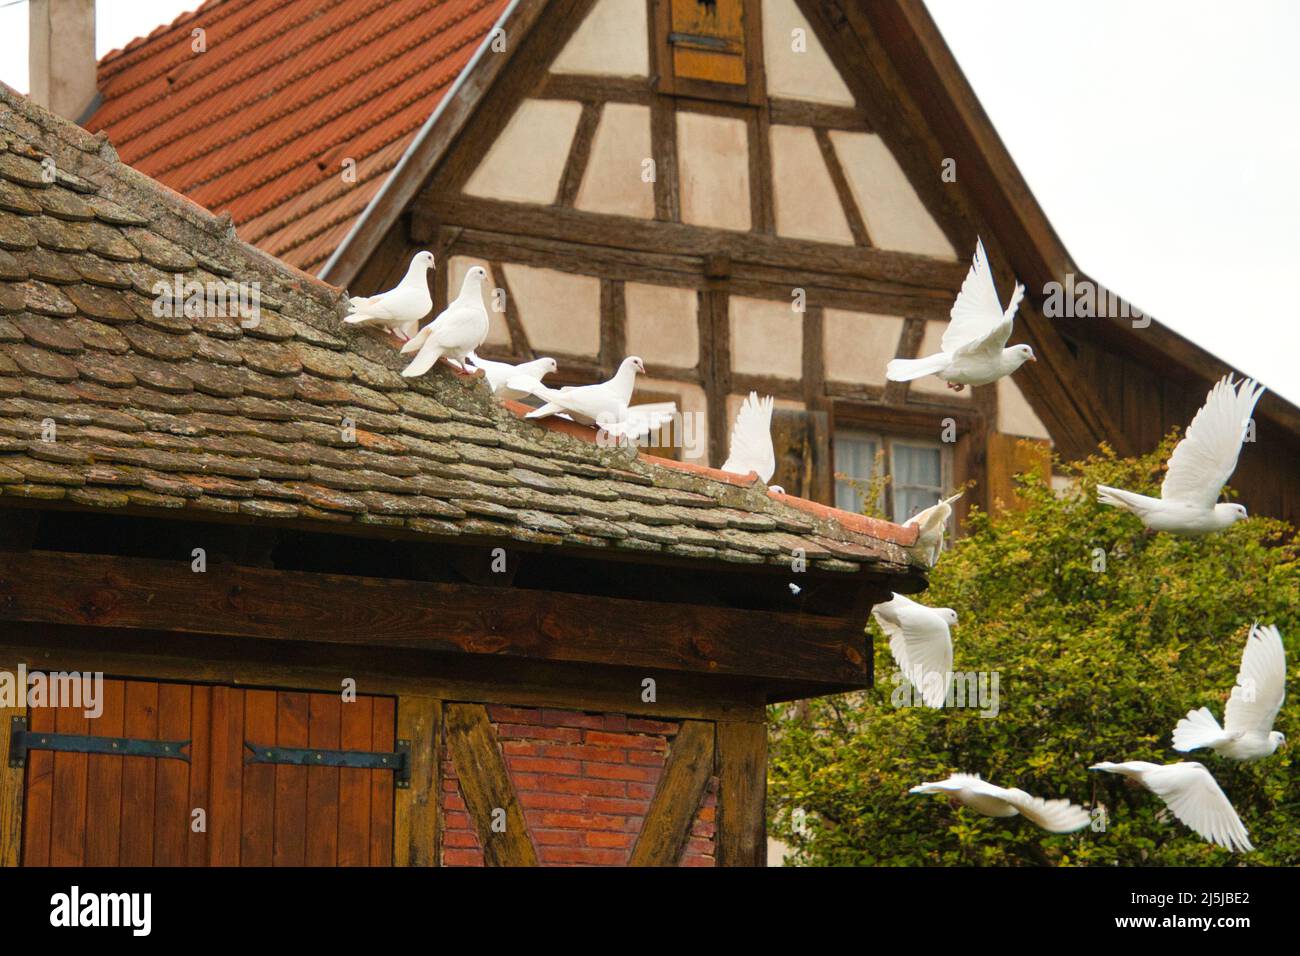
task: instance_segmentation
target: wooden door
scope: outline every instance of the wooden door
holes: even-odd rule
[[[278,747],[385,752],[394,750],[395,702],[392,698],[363,696],[344,704],[339,695],[129,680],[105,680],[103,714],[92,720],[75,708],[36,708],[28,711],[29,731],[89,736],[189,742],[189,760],[33,749],[27,754],[22,862],[29,866],[279,866],[392,865],[395,780],[391,770],[246,762],[246,742]]]

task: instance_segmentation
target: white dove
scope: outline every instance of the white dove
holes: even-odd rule
[[[977,775],[955,773],[943,781],[923,783],[908,790],[912,794],[933,793],[945,793],[952,799],[984,815],[995,817],[1008,817],[1022,815],[1040,827],[1054,833],[1069,833],[1081,829],[1090,823],[1090,816],[1085,809],[1065,799],[1046,800],[1032,796],[1019,788],[1006,789],[984,781]]]
[[[949,627],[957,623],[957,613],[949,608],[929,608],[895,592],[891,601],[875,605],[872,609],[873,616],[890,639],[890,649],[896,664],[909,682],[919,691],[926,706],[938,708],[944,705],[952,678],[953,649]]]
[[[1183,752],[1209,747],[1222,756],[1241,761],[1251,761],[1272,755],[1285,740],[1284,734],[1271,729],[1285,697],[1286,664],[1282,638],[1276,626],[1261,627],[1255,623],[1248,636],[1235,686],[1225,707],[1225,726],[1221,728],[1208,707],[1190,711],[1176,726],[1172,734],[1174,749]]]
[[[1161,765],[1143,761],[1114,762],[1104,761],[1089,768],[1119,774],[1138,782],[1162,798],[1174,816],[1207,841],[1234,851],[1250,852],[1254,849],[1249,841],[1247,831],[1225,794],[1206,768],[1198,762],[1183,762]]]
[[[428,325],[402,346],[401,353],[417,352],[415,359],[400,374],[404,377],[416,377],[429,371],[440,358],[444,358],[462,368],[465,357],[482,345],[488,334],[489,319],[483,303],[481,285],[486,276],[486,270],[479,266],[473,266],[467,271],[457,298]]]
[[[771,421],[775,398],[768,396],[760,399],[755,391],[751,391],[740,407],[731,434],[729,456],[721,467],[722,471],[744,476],[753,471],[766,484],[775,472],[775,455],[771,434]],[[771,490],[784,491],[778,485]]]
[[[372,324],[382,326],[392,333],[408,339],[417,331],[419,321],[432,309],[432,300],[429,290],[426,273],[434,267],[434,255],[427,251],[421,251],[414,256],[402,281],[391,290],[368,297],[352,297],[349,301],[350,312],[343,321],[349,324],[367,325]]]
[[[952,504],[962,497],[963,491],[915,514],[905,522],[904,526],[916,526],[920,529],[917,540],[908,550],[915,559],[926,562],[928,566],[935,567],[942,549],[944,532],[952,512]]]
[[[886,378],[902,383],[934,374],[948,382],[950,388],[959,391],[966,385],[986,385],[1012,373],[1027,361],[1037,361],[1029,345],[1005,347],[1012,330],[1014,315],[1024,294],[1024,286],[1017,282],[1005,313],[1001,306],[981,239],[977,244],[972,266],[950,311],[950,321],[941,340],[941,352],[920,359],[894,359],[887,364]]]
[[[508,383],[510,379],[523,375],[538,381],[557,370],[558,366],[554,358],[544,357],[515,365],[508,363],[482,359],[471,352],[467,357],[475,368],[483,368],[487,382],[493,393],[503,400],[517,400],[530,393],[509,388]]]
[[[1247,378],[1236,387],[1228,374],[1213,387],[1170,457],[1159,499],[1103,485],[1096,486],[1100,503],[1123,508],[1138,516],[1149,530],[1188,535],[1202,535],[1223,529],[1248,516],[1245,507],[1235,503],[1216,503],[1225,484],[1235,470],[1248,423],[1264,388]]]
[[[507,384],[510,389],[533,395],[547,403],[525,415],[528,420],[563,414],[581,423],[591,425],[597,424],[611,432],[627,427],[629,415],[629,403],[635,387],[635,375],[644,372],[644,364],[639,357],[631,356],[624,359],[614,377],[609,381],[590,385],[555,389],[546,386],[534,378],[523,375],[512,377]]]

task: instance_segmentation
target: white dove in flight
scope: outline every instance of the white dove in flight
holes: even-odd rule
[[[886,378],[902,383],[934,374],[948,382],[950,388],[960,392],[966,385],[987,385],[1012,373],[1027,361],[1037,361],[1029,345],[1005,346],[1012,330],[1015,313],[1024,294],[1024,286],[1017,282],[1006,310],[1002,309],[981,239],[974,254],[972,265],[950,312],[950,320],[941,340],[941,352],[919,359],[893,359],[887,364]]]
[[[1209,747],[1222,756],[1241,761],[1257,760],[1272,755],[1285,740],[1284,734],[1271,729],[1285,698],[1286,663],[1282,638],[1276,626],[1260,627],[1256,622],[1249,632],[1236,682],[1225,708],[1224,728],[1220,725],[1207,707],[1191,711],[1177,723],[1172,735],[1174,749],[1183,752]]]
[[[606,382],[583,386],[554,389],[529,376],[519,375],[511,378],[507,384],[510,389],[533,395],[546,403],[525,416],[528,420],[562,414],[583,424],[598,425],[614,434],[629,428],[629,404],[634,390],[636,374],[644,372],[644,364],[639,357],[631,356],[624,359],[613,378]]]
[[[919,512],[904,523],[905,527],[914,525],[920,528],[917,540],[908,550],[915,559],[926,562],[931,568],[936,565],[942,549],[944,532],[952,512],[952,504],[962,497],[963,491],[958,493],[934,505]]]
[[[1122,775],[1143,785],[1162,799],[1174,816],[1207,841],[1234,851],[1248,852],[1254,849],[1249,840],[1247,831],[1227,797],[1207,769],[1199,762],[1181,762],[1165,765],[1136,761],[1117,763],[1106,761],[1093,765],[1089,768]]]
[[[1097,485],[1098,501],[1133,512],[1149,530],[1196,536],[1221,530],[1248,516],[1245,507],[1236,503],[1216,503],[1225,484],[1234,472],[1251,415],[1264,389],[1249,378],[1235,386],[1228,374],[1213,387],[1170,457],[1159,499],[1103,485]]]
[[[949,608],[930,608],[895,593],[890,601],[875,605],[871,613],[890,640],[890,649],[896,665],[912,686],[919,691],[926,706],[937,708],[944,706],[952,679],[953,649],[949,627],[957,623],[957,613]]]
[[[349,324],[382,326],[393,334],[409,339],[418,330],[418,323],[432,309],[432,300],[429,290],[426,273],[434,267],[434,255],[427,251],[421,251],[414,256],[402,281],[391,290],[367,297],[352,297],[349,301],[350,311],[343,321]]]
[[[487,271],[480,266],[473,266],[466,272],[459,295],[433,321],[403,345],[402,354],[417,352],[415,360],[400,374],[404,377],[416,377],[429,371],[442,357],[462,368],[466,356],[481,346],[488,334],[489,320],[483,301],[481,287]]]
[[[511,378],[523,375],[540,382],[546,375],[557,371],[558,365],[553,358],[545,357],[521,363],[517,365],[479,358],[476,354],[470,353],[467,357],[473,367],[484,369],[486,381],[493,393],[503,400],[518,400],[529,393],[512,389],[507,384]]]
[[[722,471],[744,476],[753,471],[766,485],[776,470],[775,455],[771,434],[771,421],[775,398],[768,396],[760,399],[755,391],[751,391],[740,407],[731,434],[729,456],[721,467]],[[771,490],[784,491],[778,485]]]
[[[911,794],[940,793],[947,794],[949,798],[982,814],[994,817],[1007,817],[1022,815],[1040,827],[1052,833],[1070,833],[1089,825],[1091,819],[1087,810],[1064,799],[1043,800],[1017,788],[1007,789],[986,782],[977,775],[955,773],[943,781],[923,783],[909,790]]]

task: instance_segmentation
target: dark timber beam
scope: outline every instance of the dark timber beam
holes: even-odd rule
[[[0,620],[211,634],[279,641],[290,641],[671,670],[819,684],[868,686],[871,674],[860,620],[638,601],[552,591],[496,588],[219,565],[195,574],[187,563],[93,555],[33,551],[21,555],[0,553]]]

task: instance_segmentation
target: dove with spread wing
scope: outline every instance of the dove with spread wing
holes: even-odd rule
[[[916,560],[923,561],[930,567],[935,567],[942,549],[944,532],[952,512],[952,506],[965,492],[960,492],[934,505],[919,512],[904,522],[904,526],[915,526],[919,528],[918,539],[908,550]]]
[[[1282,638],[1276,626],[1261,627],[1256,623],[1251,627],[1243,653],[1237,680],[1225,708],[1224,727],[1220,726],[1210,710],[1205,707],[1191,711],[1178,722],[1173,732],[1173,749],[1184,752],[1207,747],[1222,756],[1241,761],[1254,761],[1273,754],[1285,740],[1284,734],[1271,729],[1285,698],[1286,662]]]
[[[949,608],[930,608],[895,593],[890,601],[875,605],[872,609],[872,615],[890,640],[890,649],[896,664],[909,683],[920,692],[926,706],[937,708],[944,706],[952,679],[953,647],[949,628],[957,623],[957,613]]]
[[[768,396],[760,399],[755,391],[751,391],[740,407],[731,434],[729,455],[720,470],[744,476],[754,472],[766,485],[772,477],[776,466],[774,449],[771,434],[771,421],[775,398]],[[771,490],[784,491],[778,485]]]
[[[482,284],[487,272],[480,266],[473,266],[467,271],[457,298],[428,325],[402,346],[402,354],[416,352],[416,357],[400,375],[404,377],[416,377],[429,371],[441,357],[463,368],[465,357],[481,346],[489,332],[489,320],[482,296]]]
[[[982,241],[977,243],[972,265],[950,312],[950,320],[942,338],[940,353],[917,359],[892,359],[887,366],[886,376],[890,381],[906,382],[934,374],[948,382],[950,388],[960,392],[966,385],[976,386],[989,384],[1012,373],[1027,361],[1037,361],[1029,345],[1005,347],[1013,328],[1014,317],[1025,290],[1022,284],[1016,283],[1007,309],[1002,309]]]
[[[1099,770],[1121,775],[1145,787],[1162,799],[1174,816],[1207,841],[1234,851],[1248,852],[1254,849],[1249,840],[1247,831],[1227,797],[1208,770],[1199,762],[1183,762],[1161,765],[1143,761],[1113,762],[1106,761],[1090,766],[1091,770]]]
[[[507,384],[511,389],[535,396],[546,403],[524,416],[530,420],[554,415],[563,415],[583,424],[597,425],[615,434],[626,433],[640,429],[644,422],[632,422],[629,418],[629,407],[635,384],[636,374],[644,372],[644,364],[639,357],[631,356],[624,359],[613,378],[603,383],[557,389],[546,386],[536,379],[523,375],[512,377]]]
[[[343,321],[348,324],[365,325],[377,325],[400,337],[408,339],[417,331],[419,322],[432,309],[432,298],[428,287],[427,272],[434,267],[434,255],[427,251],[421,251],[414,256],[402,281],[391,290],[368,297],[352,297],[349,301],[349,312]]]
[[[473,366],[484,370],[486,380],[493,393],[503,400],[518,400],[529,393],[509,388],[508,382],[513,378],[523,376],[540,382],[547,375],[557,371],[558,366],[554,358],[544,357],[515,365],[509,363],[483,359],[471,352],[467,357]]]
[[[1245,507],[1236,503],[1217,503],[1223,487],[1234,472],[1252,412],[1265,389],[1249,378],[1235,386],[1229,374],[1215,385],[1170,457],[1159,499],[1103,485],[1097,485],[1099,502],[1133,512],[1149,530],[1196,536],[1222,530],[1248,516]]]
[[[977,775],[955,773],[943,781],[923,783],[908,790],[913,794],[943,793],[956,802],[987,816],[1000,817],[1023,816],[1040,827],[1052,833],[1069,833],[1081,829],[1090,823],[1090,816],[1085,809],[1065,799],[1043,800],[1017,788],[1007,789],[986,782]]]

